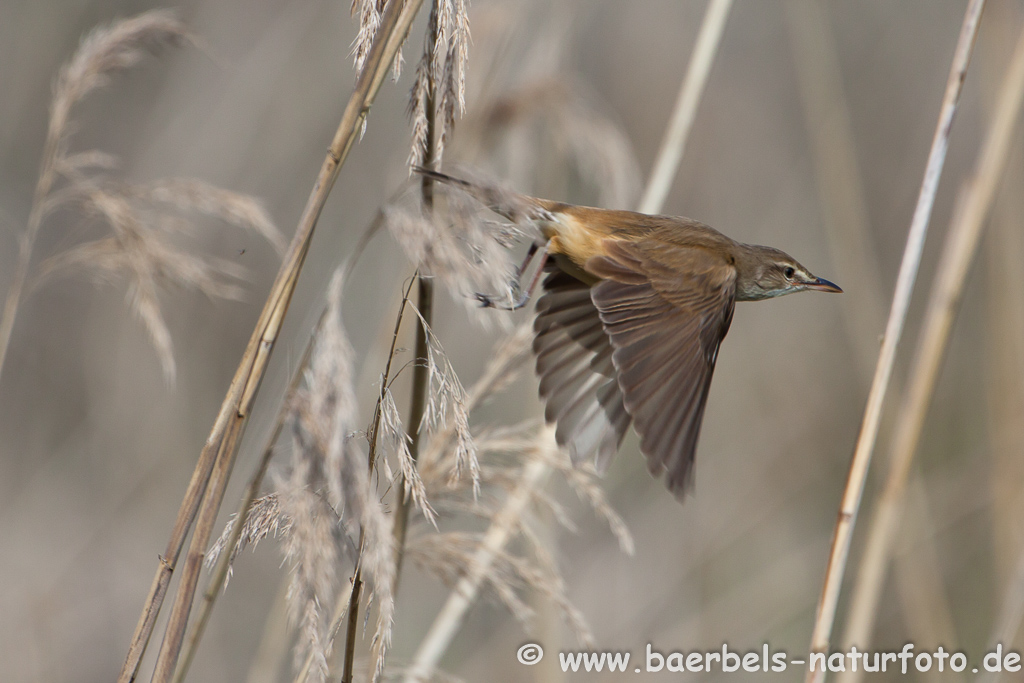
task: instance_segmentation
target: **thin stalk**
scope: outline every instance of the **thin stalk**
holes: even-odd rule
[[[409,452],[414,464],[418,461],[421,444],[421,424],[428,401],[429,381],[428,340],[429,328],[432,324],[434,289],[432,280],[419,277],[417,305],[420,319],[416,334],[410,410],[406,428],[409,439]],[[397,593],[404,558],[409,516],[412,505],[412,495],[406,495],[404,476],[398,491],[398,506],[393,528],[395,551],[395,570],[393,595]],[[430,76],[426,108],[427,124],[426,140],[427,145],[424,161],[425,168],[433,168],[435,163],[436,99],[436,83]],[[433,180],[423,175],[421,182],[421,189],[423,209],[428,215],[432,212],[434,203]]]
[[[427,395],[429,388],[428,343],[428,329],[432,321],[433,297],[433,284],[431,280],[420,277],[418,289],[418,308],[421,319],[417,329],[415,348],[415,365],[413,370],[411,403],[409,417],[406,428],[410,438],[409,449],[410,455],[415,464],[418,459],[422,440],[420,427],[428,399]],[[395,577],[393,593],[397,591],[404,554],[410,510],[412,506],[412,497],[404,493],[404,478],[398,492],[399,500],[393,527],[395,546]]]
[[[287,417],[291,399],[297,391],[311,358],[315,342],[327,313],[326,307],[311,334],[291,380],[272,432],[264,448],[264,453],[241,498],[232,526],[231,535],[225,547],[231,549],[236,547],[253,501],[258,493],[273,455],[273,448],[280,435]],[[174,683],[180,683],[184,680],[217,598],[226,584],[227,575],[231,565],[231,552],[221,554],[213,570],[196,619],[185,646],[184,655],[175,672]],[[348,258],[347,265],[343,267],[343,278],[347,280],[348,275],[359,259],[368,243],[383,223],[383,214],[379,211],[374,220],[368,227]]]
[[[358,613],[362,583],[361,574],[361,562],[364,539],[364,534],[361,528],[359,537],[357,562],[351,582],[351,591],[348,596],[348,603],[343,617],[340,609],[336,608],[339,626],[341,619],[347,617],[346,644],[341,682],[346,683],[352,681],[354,657],[355,634],[358,628]],[[380,392],[369,432],[369,445],[368,464],[371,474],[376,462],[384,397],[390,382],[390,375],[397,347],[399,333],[413,284],[418,278],[418,274],[413,275],[403,295],[395,325],[384,373],[381,378]],[[311,658],[303,669],[307,672],[311,662]]]
[[[122,683],[134,680],[186,537],[203,500],[203,512],[199,515],[205,526],[195,534],[187,559],[185,569],[153,680],[162,683],[169,680],[175,666],[197,581],[201,562],[234,460],[235,452],[293,292],[318,219],[339,171],[362,128],[370,107],[423,0],[390,3],[382,16],[381,25],[318,176],[291,243],[209,436],[198,460],[178,513],[166,551],[162,556],[118,679]],[[218,474],[215,488],[204,498],[215,470]]]
[[[361,577],[361,571],[357,568],[352,581],[352,589],[348,606],[348,618],[346,632],[346,643],[343,672],[340,681],[344,683],[352,683],[353,675],[355,642],[359,624],[358,609],[361,597],[362,582]]]
[[[847,641],[860,647],[868,647],[896,533],[899,527],[908,477],[965,286],[990,209],[1004,171],[1024,100],[1024,35],[1022,31],[999,94],[994,116],[978,158],[974,175],[964,185],[961,208],[956,214],[946,240],[937,275],[931,292],[906,391],[901,404],[885,486],[878,500],[858,572],[845,634]]]
[[[475,601],[484,580],[497,555],[512,536],[514,530],[533,497],[533,492],[544,483],[551,471],[548,461],[555,453],[549,452],[534,458],[524,469],[522,477],[500,511],[495,515],[489,528],[469,563],[467,571],[452,591],[419,647],[405,676],[405,683],[418,683],[430,680],[437,665],[454,636],[463,623],[466,612]],[[538,440],[538,447],[550,450],[555,449],[553,429],[545,427]]]
[[[692,52],[687,72],[680,90],[646,188],[638,208],[639,212],[653,214],[661,211],[677,172],[713,60],[717,52],[731,5],[733,0],[710,0],[705,13],[700,30]]]
[[[878,432],[882,407],[889,383],[924,245],[938,184],[945,161],[951,127],[958,104],[985,2],[981,0],[971,0],[967,7],[953,60],[916,207],[913,215],[887,324],[883,343],[876,367],[832,540],[831,549],[811,640],[811,653],[827,653],[829,645],[853,530]],[[806,680],[810,683],[819,683],[824,680],[825,672],[820,666],[813,671],[809,669]]]
[[[463,622],[466,613],[475,601],[482,580],[498,553],[512,536],[509,521],[522,514],[534,490],[544,484],[552,468],[547,458],[537,458],[526,466],[519,484],[494,518],[473,558],[468,572],[458,583],[417,650],[405,678],[406,683],[428,680]],[[681,84],[676,108],[670,119],[669,130],[679,129],[673,134],[666,134],[638,210],[649,213],[659,213],[678,167],[696,108],[712,61],[720,43],[721,32],[731,1],[712,0],[704,17],[698,40],[691,57],[691,65]],[[545,426],[538,435],[538,442],[542,448],[554,443],[553,429]],[[678,146],[678,151],[667,150],[667,146]],[[654,185],[663,186],[663,190],[653,190]]]
[[[273,431],[268,440],[263,454],[242,495],[232,524],[231,535],[216,563],[203,596],[173,679],[174,683],[182,683],[186,677],[218,596],[226,586],[227,576],[231,566],[233,552],[240,538],[252,504],[258,493],[274,453],[274,447],[283,429],[289,406],[300,384],[304,369],[309,363],[316,335],[326,315],[325,310],[313,331],[297,370],[292,379]]]

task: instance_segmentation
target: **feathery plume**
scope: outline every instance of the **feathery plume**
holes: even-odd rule
[[[356,74],[361,74],[367,56],[380,24],[381,17],[387,0],[353,0],[350,11],[353,16],[358,14],[359,20],[359,29],[357,35],[352,44],[352,52]]]
[[[433,156],[435,164],[439,164],[452,133],[456,117],[464,114],[465,108],[466,67],[470,37],[467,0],[434,0],[428,21],[423,52],[416,70],[416,76],[410,93],[409,114],[412,125],[412,144],[408,161],[410,168],[423,165],[430,145],[434,145]],[[435,141],[428,140],[430,117],[440,121]]]
[[[448,0],[444,3],[449,9],[450,19],[447,26],[447,53],[445,59],[441,96],[438,106],[442,124],[436,144],[435,158],[441,159],[446,145],[453,131],[456,115],[462,116],[465,111],[466,66],[470,37],[467,0]]]
[[[107,84],[112,74],[129,69],[148,54],[156,53],[162,47],[178,44],[189,36],[187,30],[171,11],[164,10],[152,10],[128,19],[120,20],[108,26],[95,29],[84,38],[74,56],[61,70],[55,83],[47,139],[59,149],[65,148],[70,130],[68,126],[71,108],[91,92]]]
[[[499,298],[511,301],[513,297],[511,284],[514,267],[506,245],[510,231],[505,224],[495,230],[495,223],[481,219],[486,211],[477,201],[461,191],[437,188],[434,206],[429,213],[411,201],[411,197],[404,197],[384,210],[384,223],[409,260],[419,268],[422,276],[438,278],[454,297],[461,302],[484,324],[505,324],[505,318],[481,314],[475,294],[479,292],[495,293]]]
[[[234,547],[230,549],[231,555],[227,579],[231,577],[235,558],[247,547],[251,545],[254,551],[260,541],[270,536],[286,536],[290,530],[292,520],[281,512],[280,498],[275,492],[253,500],[246,515],[240,535]],[[230,540],[235,516],[234,513],[222,533],[207,552],[204,563],[208,570],[214,566]]]
[[[421,511],[425,519],[436,528],[436,515],[427,498],[426,490],[420,477],[416,463],[413,459],[409,447],[412,440],[405,430],[391,391],[385,388],[381,402],[381,439],[385,449],[389,454],[394,454],[398,462],[402,485],[402,495],[405,500],[411,497],[413,502]],[[387,478],[392,484],[397,483],[397,479],[390,467],[387,467]]]
[[[326,661],[330,654],[329,617],[319,606],[333,604],[339,585],[348,578],[341,573],[340,555],[359,556],[359,562],[372,587],[372,597],[378,606],[378,620],[374,638],[376,670],[382,672],[393,620],[394,602],[391,590],[394,568],[390,522],[373,490],[366,456],[356,445],[355,421],[358,413],[352,381],[352,349],[343,328],[340,310],[344,272],[339,268],[329,286],[328,311],[321,326],[306,375],[306,386],[295,395],[290,418],[295,439],[290,476],[279,488],[283,511],[292,519],[284,553],[295,568],[289,593],[290,607],[302,635],[296,647],[297,662],[312,654],[314,681],[326,674]]]
[[[88,179],[77,182],[50,199],[60,202],[75,201],[87,215],[99,220],[110,229],[112,236],[82,243],[41,262],[33,285],[37,287],[53,276],[81,269],[102,282],[113,282],[124,277],[128,282],[127,299],[130,309],[143,323],[156,351],[168,383],[173,384],[176,369],[171,338],[159,301],[159,290],[166,286],[178,286],[199,291],[212,298],[242,299],[243,290],[236,282],[247,278],[247,270],[230,260],[202,256],[181,249],[168,238],[174,233],[191,231],[193,225],[175,214],[154,206],[153,202],[168,204],[171,208],[196,210],[254,230],[272,242],[280,240],[280,234],[256,200],[210,186],[199,181],[171,181],[144,187]]]

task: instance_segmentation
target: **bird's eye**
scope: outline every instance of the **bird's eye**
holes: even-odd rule
[[[792,279],[795,274],[795,269],[790,266],[784,269],[784,276],[788,279]]]

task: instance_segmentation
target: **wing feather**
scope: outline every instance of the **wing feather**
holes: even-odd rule
[[[680,498],[692,487],[695,452],[719,345],[730,327],[735,299],[735,269],[724,259],[704,249],[674,245],[652,239],[637,242],[605,241],[606,255],[590,258],[585,270],[602,279],[589,292],[612,344],[612,356],[625,411],[633,418],[650,471],[656,476],[666,471],[666,485]]]
[[[599,314],[592,301],[588,285],[553,267],[543,282],[544,293],[538,301],[533,348],[536,355],[536,370],[540,380],[540,394],[545,403],[545,419],[556,424],[556,439],[560,445],[567,447],[575,463],[592,456],[602,471],[618,448],[632,421],[623,404],[623,397],[615,378],[615,369],[612,358],[613,350]]]

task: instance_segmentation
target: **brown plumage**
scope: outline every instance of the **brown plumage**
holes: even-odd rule
[[[424,170],[423,174],[469,191],[492,210],[511,219],[535,221],[547,242],[544,257],[552,256],[555,264],[544,266],[543,294],[536,304],[534,352],[547,421],[556,423],[556,437],[576,462],[592,456],[603,469],[618,448],[632,421],[640,438],[640,448],[654,477],[666,472],[666,485],[679,498],[692,486],[695,451],[719,346],[731,323],[735,301],[765,299],[807,289],[840,293],[838,286],[814,276],[790,256],[774,248],[739,243],[692,219],[583,207],[534,198]]]

